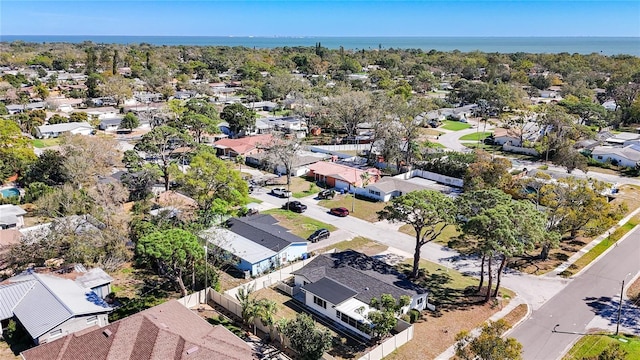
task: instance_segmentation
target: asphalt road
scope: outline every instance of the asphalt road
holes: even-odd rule
[[[533,311],[530,317],[513,330],[509,335],[523,344],[523,360],[551,360],[560,358],[578,338],[592,328],[599,328],[611,331],[615,331],[622,280],[626,278],[627,286],[640,270],[640,228],[636,228],[627,238],[569,283],[564,289],[538,309]],[[640,334],[640,318],[637,311],[629,307],[628,301],[623,300],[623,311],[621,319],[621,331]]]

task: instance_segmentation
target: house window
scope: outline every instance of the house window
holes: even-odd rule
[[[601,156],[597,156],[598,159],[602,160],[604,158]]]
[[[86,319],[86,323],[89,324],[95,323],[99,320],[98,319],[97,315],[89,317]]]
[[[62,335],[62,329],[57,329],[55,330],[54,330],[49,333],[50,337],[56,337]]]
[[[417,301],[417,304],[422,304],[423,302],[423,298],[419,298]]]
[[[314,303],[319,306],[325,309],[326,309],[326,301],[316,296],[314,296]]]
[[[380,192],[379,191],[375,191],[371,189],[369,189],[369,193],[373,195],[380,196]]]

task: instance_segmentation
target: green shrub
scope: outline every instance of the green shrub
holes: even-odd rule
[[[421,316],[421,312],[419,310],[415,309],[411,309],[408,314],[409,314],[410,323],[414,323],[418,320],[419,320]]]

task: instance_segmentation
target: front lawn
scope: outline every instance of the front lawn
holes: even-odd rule
[[[457,121],[447,120],[445,120],[441,123],[444,125],[440,126],[440,127],[447,130],[453,131],[457,131],[467,129],[472,127],[469,123],[465,123]]]
[[[327,224],[317,220],[304,216],[304,215],[281,209],[270,209],[261,213],[271,215],[278,220],[280,225],[290,230],[294,234],[306,240],[316,229],[325,228],[331,231],[335,231],[336,229],[333,225]]]
[[[475,132],[477,133],[468,134],[463,136],[458,140],[469,141],[477,141],[482,140],[488,137],[493,133],[491,132]]]
[[[350,249],[363,253],[370,256],[376,255],[388,249],[388,246],[379,243],[367,238],[363,237],[356,237],[352,239],[340,242],[318,250],[319,253],[334,249],[338,252]]]
[[[435,240],[436,243],[443,245],[448,245],[449,240],[460,235],[461,233],[457,231],[456,227],[452,225],[448,225],[450,226],[445,227],[444,231]],[[412,226],[409,224],[403,224],[399,229],[399,231],[408,235],[415,237],[416,233]]]
[[[32,145],[36,148],[44,148],[54,146],[59,144],[60,140],[56,138],[50,138],[46,139],[33,139],[32,141]]]
[[[640,339],[637,337],[629,335],[622,335],[618,336],[601,334],[594,334],[592,335],[586,335],[579,340],[567,354],[563,359],[565,360],[580,359],[598,359],[598,357],[607,347],[618,343],[622,349],[628,353],[624,358],[626,360],[640,360]]]
[[[370,222],[374,222],[378,221],[377,212],[383,209],[386,204],[383,202],[378,202],[366,200],[356,197],[354,201],[352,194],[347,194],[343,195],[337,195],[333,200],[323,200],[319,202],[319,205],[327,208],[344,207],[348,209],[350,213],[349,216],[353,216]]]

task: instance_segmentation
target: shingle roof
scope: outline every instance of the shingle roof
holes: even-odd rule
[[[427,187],[422,185],[410,182],[405,180],[392,177],[384,177],[383,179],[373,184],[367,186],[366,188],[374,188],[383,191],[387,193],[398,190],[404,193],[421,190],[428,189]]]
[[[52,132],[57,133],[71,131],[80,128],[94,129],[89,123],[85,122],[74,122],[72,123],[63,123],[51,125],[43,125],[38,127],[40,133],[48,133]]]
[[[227,221],[228,229],[232,232],[250,240],[264,247],[273,251],[278,252],[293,243],[306,242],[305,240],[292,234],[285,228],[277,224],[277,220],[268,214],[248,217],[238,218],[232,218]]]
[[[168,359],[236,359],[240,360],[256,358],[248,344],[220,325],[214,327],[174,299],[103,327],[66,336],[58,340],[33,348],[22,353],[25,360],[45,360],[53,359],[64,360],[89,359],[93,360]]]
[[[412,296],[425,293],[426,290],[414,284],[388,264],[353,250],[349,250],[338,253],[325,254],[318,256],[302,268],[292,273],[303,276],[311,283],[327,278],[335,281],[357,292],[356,299],[368,304],[372,298],[378,298],[383,294],[390,294],[396,298],[405,295]]]
[[[313,293],[335,305],[337,305],[348,299],[354,297],[357,293],[356,291],[337,282],[326,277],[323,278],[315,282],[308,284],[303,287],[304,289]]]

